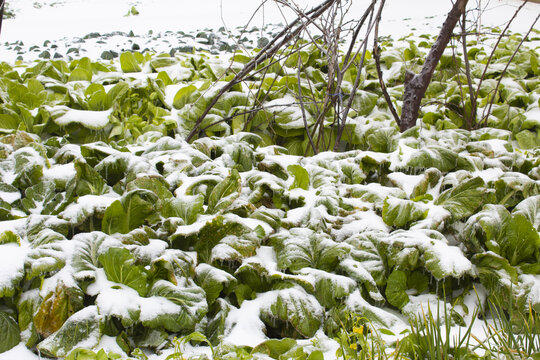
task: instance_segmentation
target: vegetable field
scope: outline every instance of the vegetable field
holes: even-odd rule
[[[321,124],[316,115],[327,91],[328,63],[317,45],[300,43],[283,51],[281,61],[259,63],[256,72],[224,95],[204,118],[191,142],[185,140],[217,91],[250,61],[249,53],[212,54],[204,51],[172,54],[125,52],[113,60],[48,60],[0,64],[0,353],[26,347],[45,358],[94,359],[177,359],[193,357],[248,359],[355,359],[370,353],[399,358],[437,358],[420,348],[430,317],[450,334],[473,332],[471,343],[448,346],[457,358],[498,355],[502,341],[484,331],[496,320],[532,324],[540,310],[540,79],[538,33],[534,31],[506,67],[522,37],[511,33],[499,45],[478,89],[478,110],[489,115],[470,126],[462,58],[446,51],[436,71],[416,126],[401,134],[380,91],[375,64],[368,50],[362,74],[350,67],[338,92],[344,103],[357,77],[361,77],[359,90],[354,96],[338,151],[331,151],[336,139],[335,114],[331,109]],[[418,69],[434,38],[426,36],[381,41],[384,78],[394,105],[400,111],[406,70]],[[492,48],[471,36],[467,56],[473,80],[478,85]],[[538,329],[508,327],[533,339],[509,349],[539,355]],[[299,102],[299,90],[310,98]],[[312,138],[320,151],[314,155]]]

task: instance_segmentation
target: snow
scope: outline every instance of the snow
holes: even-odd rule
[[[9,289],[15,286],[24,275],[24,266],[26,255],[29,250],[28,246],[24,245],[19,246],[19,245],[15,243],[1,244],[0,259],[0,289]]]
[[[520,275],[519,279],[522,283],[522,289],[527,289],[529,292],[527,296],[527,306],[530,304],[537,311],[540,304],[540,275],[522,274],[524,275]]]
[[[301,287],[296,286],[292,288],[280,290],[273,290],[258,294],[254,300],[245,300],[239,308],[233,308],[230,312],[225,324],[225,329],[224,343],[232,344],[242,346],[249,346],[253,347],[268,339],[264,333],[265,325],[260,318],[260,314],[262,310],[270,311],[270,308],[277,298],[281,296],[285,299],[300,299],[308,301],[308,306],[313,313],[322,318],[323,314],[323,309],[314,297],[305,293]]]
[[[37,360],[38,356],[25,346],[25,344],[21,342],[13,348],[7,351],[0,354],[0,360],[11,360],[15,359],[20,360]],[[48,359],[42,356],[41,355],[40,359]]]
[[[473,274],[473,265],[465,256],[463,252],[459,247],[453,246],[449,246],[442,242],[434,242],[428,251],[438,259],[438,265],[442,270],[443,273],[450,274],[456,278],[460,278],[467,274]]]
[[[335,230],[333,234],[336,238],[336,241],[340,242],[351,236],[355,234],[364,232],[369,231],[377,231],[388,232],[391,228],[385,224],[381,217],[377,215],[374,211],[359,211],[354,217],[355,219],[349,222],[344,224],[339,230]]]
[[[110,336],[106,335],[102,335],[100,340],[96,348],[101,349],[108,353],[112,352],[113,353],[120,355],[123,357],[128,357],[128,353],[127,355],[118,344],[115,337]]]
[[[20,192],[10,192],[0,191],[0,198],[1,200],[11,204],[21,198],[21,196]]]
[[[408,198],[410,198],[413,191],[415,187],[418,183],[424,179],[424,175],[411,175],[405,174],[401,172],[394,172],[390,174],[389,173],[388,177],[393,183],[403,190],[404,190]]]
[[[228,30],[247,25],[250,28],[266,24],[289,22],[293,17],[292,11],[271,1],[235,0],[202,0],[195,2],[181,2],[174,0],[150,0],[135,2],[126,0],[120,1],[94,0],[90,2],[79,0],[67,0],[60,2],[52,0],[44,0],[33,6],[32,2],[21,0],[12,0],[9,5],[16,13],[16,19],[5,19],[2,28],[2,40],[10,42],[19,40],[29,44],[33,43],[40,44],[46,40],[57,41],[68,35],[72,37],[80,37],[93,32],[133,31],[137,36],[147,34],[151,29],[154,33],[169,31],[188,31],[206,28],[215,28],[224,27]],[[449,10],[450,6],[433,6],[432,0],[410,0],[405,8],[401,2],[388,2],[383,13],[380,35],[393,35],[398,38],[412,32],[421,33],[435,33]],[[500,0],[482,5],[487,9],[481,19],[483,25],[502,25],[510,17],[521,2],[517,0]],[[535,16],[536,4],[527,4],[513,25],[514,31],[525,31],[530,25]],[[353,1],[348,17],[363,13],[366,3]],[[320,4],[320,0],[296,0],[301,10]],[[140,14],[136,16],[125,16],[134,3]],[[474,0],[468,5],[472,8],[478,6]],[[97,54],[91,52],[87,55],[95,58]],[[259,6],[259,12],[251,19]]]
[[[58,126],[66,126],[72,123],[80,124],[85,127],[90,129],[97,130],[104,128],[109,122],[109,116],[112,112],[112,110],[98,111],[78,110],[65,107],[58,107],[58,109],[65,108],[66,112],[61,116],[53,120]]]
[[[96,212],[104,212],[109,205],[120,197],[119,195],[115,196],[110,196],[114,194],[109,194],[109,196],[103,195],[102,196],[92,195],[85,195],[78,198],[76,202],[71,203],[60,215],[60,216],[71,223],[75,224],[82,219],[86,218],[87,214],[92,214]]]
[[[48,169],[43,169],[43,174],[44,178],[50,179],[56,183],[65,186],[69,180],[75,177],[76,173],[75,166],[74,168],[74,163],[64,164],[56,165]]]
[[[347,299],[345,302],[346,307],[353,313],[369,315],[372,321],[397,334],[408,328],[407,322],[398,314],[394,314],[391,310],[379,308],[368,303],[362,296],[359,290],[355,290]]]

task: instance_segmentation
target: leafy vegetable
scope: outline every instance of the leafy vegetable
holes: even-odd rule
[[[428,210],[421,204],[411,201],[387,197],[384,202],[382,216],[385,223],[391,226],[400,227],[400,228],[405,227],[412,222],[426,218]]]
[[[485,182],[480,178],[476,177],[442,193],[434,203],[443,207],[450,212],[455,219],[460,219],[472,215],[476,210],[484,201],[485,191],[483,188]]]
[[[154,213],[156,204],[158,198],[153,192],[146,190],[138,189],[130,192],[125,195],[119,200],[114,201],[106,210],[103,218],[102,229],[105,233],[111,234],[118,233],[127,233],[143,224],[147,217]]]
[[[127,285],[137,291],[142,297],[146,294],[148,290],[147,278],[148,274],[144,267],[135,264],[136,261],[133,255],[126,248],[111,248],[99,256],[99,262],[102,264],[108,279],[111,281]]]
[[[0,339],[0,354],[9,350],[20,343],[20,337],[19,328],[17,322],[7,313],[1,310],[0,315],[0,329],[3,335]]]

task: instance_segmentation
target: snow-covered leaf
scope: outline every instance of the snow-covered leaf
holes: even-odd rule
[[[240,175],[236,169],[232,169],[230,175],[221,182],[215,186],[209,196],[208,201],[208,213],[215,213],[221,210],[225,210],[239,195],[242,188]]]
[[[148,190],[137,189],[126,194],[119,200],[114,201],[106,210],[103,218],[102,227],[102,231],[109,234],[120,233],[125,234],[143,224],[147,217],[154,213],[158,197],[152,192]]]
[[[404,200],[391,197],[387,197],[384,202],[382,216],[385,223],[390,226],[401,228],[406,227],[413,222],[419,220],[426,218],[428,211],[426,207],[423,204],[414,202],[409,200]]]
[[[309,267],[326,271],[332,271],[337,265],[342,257],[347,253],[348,249],[342,245],[335,242],[324,233],[317,233],[307,229],[297,229],[291,229],[289,233],[282,234],[278,234],[272,237],[272,241],[275,243],[279,268],[294,271],[298,271],[303,268]]]
[[[443,207],[450,212],[455,220],[458,220],[472,215],[476,210],[485,200],[485,195],[484,182],[481,178],[476,177],[442,193],[434,203]]]
[[[269,306],[262,308],[260,314],[261,320],[274,328],[286,337],[299,338],[309,338],[313,336],[319,328],[321,324],[322,308],[314,297],[308,294],[301,287],[295,287],[278,291],[277,295]]]
[[[96,306],[88,306],[74,314],[64,323],[60,329],[38,344],[37,348],[42,353],[52,357],[64,357],[72,350],[79,347],[92,348],[98,344],[102,334],[101,329],[101,319]]]
[[[111,281],[127,285],[137,291],[142,297],[146,294],[148,290],[147,278],[148,274],[145,268],[139,265],[136,265],[136,260],[129,250],[122,248],[111,248],[99,256],[99,262],[102,264],[108,279]]]
[[[36,329],[41,336],[46,338],[61,328],[69,317],[84,307],[83,301],[84,295],[80,288],[66,286],[63,282],[59,282],[54,291],[49,293],[44,299],[34,315],[34,322]]]

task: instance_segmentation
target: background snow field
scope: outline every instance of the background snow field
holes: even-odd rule
[[[283,59],[270,66],[270,59],[256,66],[258,71],[225,94],[210,111],[192,142],[185,140],[211,99],[283,25],[287,19],[271,3],[243,30],[258,1],[54,1],[31,2],[9,1],[16,18],[3,21],[0,55],[0,359],[178,359],[185,358],[256,359],[352,359],[373,341],[389,354],[398,347],[408,359],[418,355],[431,323],[448,339],[448,349],[469,330],[474,336],[455,358],[469,352],[496,357],[502,342],[485,331],[506,315],[520,338],[511,344],[528,355],[540,354],[538,323],[540,308],[540,32],[535,29],[507,68],[491,112],[483,125],[466,131],[460,47],[447,49],[429,86],[417,125],[401,134],[380,91],[374,60],[370,52],[360,75],[352,68],[344,74],[343,101],[348,101],[355,78],[360,78],[339,151],[331,151],[336,137],[331,113],[316,130],[317,105],[325,98],[329,65],[325,54],[314,44],[282,50]],[[395,106],[401,109],[405,70],[418,71],[450,3],[415,0],[405,9],[402,2],[390,1],[381,26],[381,60],[385,81]],[[512,33],[502,39],[479,91],[478,113],[485,112],[502,72],[540,8],[538,4],[527,4]],[[486,34],[469,36],[468,53],[473,81],[478,84],[498,29],[485,28]],[[482,25],[497,26],[507,21],[520,1],[485,1]],[[314,154],[304,127],[312,129],[322,151]],[[298,101],[298,89],[313,97],[305,104]],[[367,5],[358,0],[348,16]],[[489,307],[492,303],[505,312],[498,316]],[[526,320],[536,328],[514,328]]]

